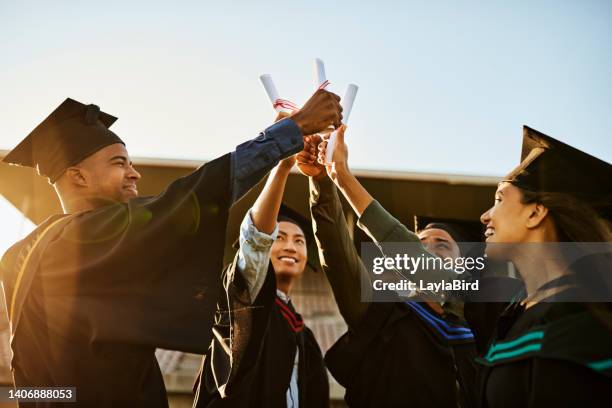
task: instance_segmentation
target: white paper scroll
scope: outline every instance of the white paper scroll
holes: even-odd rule
[[[318,88],[325,88],[328,82],[327,83],[327,78],[326,76],[324,63],[320,58],[316,58],[314,61],[315,81],[315,86]]]
[[[271,102],[274,109],[278,112],[282,112],[291,113],[293,111],[298,109],[296,105],[289,101],[280,98],[278,91],[274,83],[270,74],[264,74],[260,76],[260,80]]]
[[[341,103],[343,110],[342,115],[343,113],[343,118],[342,123],[346,125],[347,124],[356,96],[359,87],[355,84],[349,84],[341,101]]]
[[[354,84],[349,84],[345,92],[344,96],[341,100],[341,105],[343,109],[343,117],[342,122],[345,126],[347,124],[356,96],[358,90],[358,86]],[[335,144],[337,135],[337,131],[333,131],[330,135],[327,142],[325,162],[326,164],[330,164],[332,162],[333,154],[335,148]]]
[[[264,74],[259,77],[273,106],[277,112],[285,112],[290,113],[299,109],[293,102],[280,98],[278,91],[270,75]],[[342,123],[346,125],[350,116],[356,95],[358,90],[358,86],[354,84],[349,84],[341,101],[343,109],[343,118]],[[317,89],[325,89],[329,84],[326,74],[324,62],[319,58],[314,59],[314,67],[315,85]],[[330,128],[318,133],[323,136],[329,134],[327,138],[327,145],[325,161],[327,164],[331,163],[335,146],[337,133],[331,125]]]
[[[260,76],[260,80],[265,89],[266,92],[273,106],[279,98],[279,94],[270,74],[264,74]]]

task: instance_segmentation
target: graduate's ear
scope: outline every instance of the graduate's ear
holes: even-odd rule
[[[539,203],[530,203],[530,212],[527,221],[526,227],[530,229],[536,228],[542,224],[546,218],[549,212],[548,208],[546,208],[543,204]]]
[[[79,167],[69,167],[66,171],[64,176],[71,185],[78,187],[87,187],[89,183],[89,178],[86,171]]]

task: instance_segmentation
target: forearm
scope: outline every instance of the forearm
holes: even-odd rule
[[[266,129],[256,138],[239,145],[232,154],[232,175],[231,179],[232,197],[232,204],[238,200],[255,185],[273,168],[283,159],[300,152],[304,148],[302,132],[292,119],[287,118],[279,121]]]
[[[406,255],[412,258],[418,258],[422,257],[431,258],[435,258],[435,256],[426,250],[417,235],[406,228],[400,221],[396,219],[389,213],[374,199],[359,218],[358,224],[361,229],[368,234],[377,245],[385,257],[391,258]],[[469,273],[458,274],[451,269],[441,268],[433,268],[425,270],[425,268],[418,268],[408,273],[398,271],[403,277],[414,282],[421,280],[431,282],[436,282],[469,278]],[[383,245],[386,243],[407,243],[404,245],[399,246],[393,245]]]
[[[276,226],[278,215],[282,200],[287,179],[291,168],[281,163],[273,169],[262,191],[258,197],[251,210],[252,221],[254,225],[259,231],[269,235],[273,232]]]
[[[368,280],[368,276],[355,248],[349,233],[340,201],[335,185],[325,176],[321,180],[310,179],[310,205],[316,239],[319,250],[321,264],[331,285],[337,304],[342,315],[349,326],[356,327],[366,313],[369,304],[361,301],[361,284],[364,279]],[[369,284],[363,286],[368,288],[367,299],[369,299]]]
[[[420,243],[420,240],[416,234],[408,229],[398,220],[389,213],[379,202],[372,199],[359,216],[358,225],[375,243],[396,242],[407,242]]]

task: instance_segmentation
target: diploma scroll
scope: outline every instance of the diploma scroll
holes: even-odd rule
[[[291,113],[299,109],[293,102],[280,98],[278,91],[274,83],[270,74],[265,74],[260,76],[260,80],[272,104],[274,109],[278,112],[282,112]]]
[[[342,122],[345,126],[347,124],[356,96],[358,90],[358,86],[354,84],[349,84],[341,101],[342,109],[343,107],[343,117]],[[332,160],[334,150],[337,133],[338,132],[334,130],[329,137],[327,141],[325,163],[330,164]]]
[[[318,89],[324,89],[330,84],[326,77],[324,62],[320,58],[316,58],[314,61],[315,80],[315,84]]]

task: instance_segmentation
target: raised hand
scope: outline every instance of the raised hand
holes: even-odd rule
[[[310,135],[321,132],[331,126],[337,128],[341,125],[342,115],[342,109],[339,96],[323,89],[318,89],[311,97],[300,110],[294,113],[290,116],[300,129],[303,135]]]
[[[319,144],[322,140],[319,135],[312,135],[304,137],[304,150],[297,154],[297,166],[301,173],[306,176],[317,178],[326,176],[325,167],[317,162],[317,149]]]
[[[333,156],[330,164],[325,164],[327,144],[328,144],[327,140],[323,140],[318,146],[318,158],[317,160],[320,165],[324,165],[329,176],[332,180],[336,180],[339,172],[343,171],[348,172],[348,149],[346,144],[344,141],[344,135],[346,130],[346,126],[342,125],[337,132]]]

